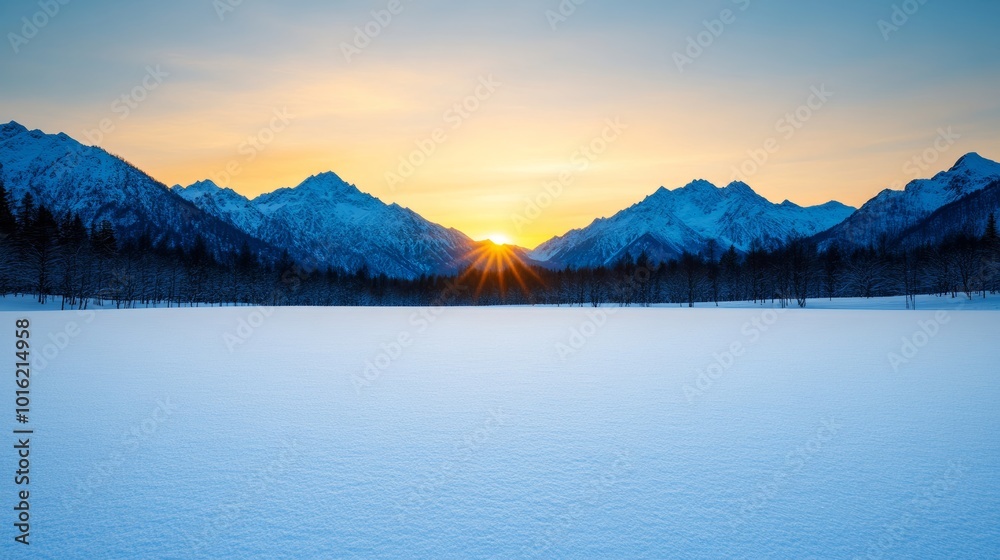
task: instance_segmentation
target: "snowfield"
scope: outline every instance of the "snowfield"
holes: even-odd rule
[[[45,558],[997,558],[1000,553],[1000,353],[994,297],[973,311],[943,305],[918,311],[806,309],[560,308],[220,308],[69,312],[6,311],[0,317],[12,332],[15,318],[30,317],[33,345],[30,557],[12,541],[13,477],[2,484],[6,537],[0,557]],[[2,409],[9,427],[14,426],[12,375]],[[9,446],[0,467],[9,472],[15,464]]]

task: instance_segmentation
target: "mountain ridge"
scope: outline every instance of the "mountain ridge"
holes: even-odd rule
[[[288,248],[295,258],[317,265],[353,270],[366,267],[377,273],[406,278],[458,272],[474,251],[476,243],[459,231],[430,222],[412,210],[395,204],[388,204],[348,183],[331,171],[309,176],[296,187],[283,187],[250,199],[230,189],[223,189],[209,181],[201,181],[186,187],[174,186],[174,191],[206,211],[270,243]]]
[[[311,175],[295,186],[278,188],[252,199],[208,180],[169,188],[121,158],[98,147],[84,146],[64,133],[47,134],[12,121],[0,126],[0,164],[4,164],[3,176],[16,199],[30,190],[57,212],[76,211],[91,225],[99,219],[110,219],[116,228],[132,234],[149,227],[159,232],[160,238],[177,244],[194,233],[203,235],[219,251],[231,251],[243,242],[273,253],[285,248],[296,260],[318,267],[329,266],[350,271],[365,268],[374,273],[403,278],[457,273],[485,246],[456,229],[431,222],[412,209],[384,201],[346,181],[332,170]],[[625,255],[635,256],[644,251],[654,260],[666,261],[687,252],[702,252],[714,241],[718,254],[732,246],[744,253],[755,243],[771,249],[794,237],[810,238],[823,248],[835,243],[847,246],[870,245],[885,236],[920,238],[919,225],[936,211],[981,191],[1000,179],[1000,164],[971,151],[949,168],[927,179],[912,180],[902,191],[884,189],[856,210],[835,200],[805,208],[787,199],[779,204],[770,201],[739,180],[720,188],[701,178],[673,190],[663,186],[628,207],[543,242],[531,250],[517,248],[516,253],[529,262],[551,268],[610,265]]]
[[[154,243],[164,243],[170,246],[188,246],[196,235],[201,235],[217,255],[237,250],[245,243],[257,250],[274,256],[274,248],[259,240],[246,235],[243,231],[204,212],[122,158],[97,147],[85,146],[64,133],[51,135],[37,130],[30,130],[14,121],[0,125],[0,163],[3,167],[3,179],[14,203],[19,202],[30,191],[38,204],[44,205],[58,215],[70,213],[79,215],[85,224],[93,228],[101,221],[108,220],[127,238],[134,238],[144,233],[150,234]]]
[[[892,240],[899,238],[910,228],[919,223],[937,210],[985,188],[1000,179],[1000,163],[985,158],[976,152],[970,152],[960,157],[952,167],[929,178],[916,179],[908,183],[903,190],[884,189],[867,202],[845,221],[813,237],[822,250],[835,243],[849,247],[875,245],[885,238]]]
[[[814,235],[845,219],[855,209],[835,201],[812,207],[802,207],[787,200],[781,204],[772,203],[757,193],[744,182],[733,182],[725,187],[718,187],[702,178],[675,189],[661,187],[640,201],[610,216],[596,219],[589,225],[556,237],[540,245],[529,254],[534,258],[560,266],[596,266],[609,265],[626,254],[636,255],[644,249],[653,259],[662,260],[679,257],[685,251],[698,252],[714,240],[721,251],[731,246],[745,252],[755,240],[769,247],[779,244],[789,237]]]

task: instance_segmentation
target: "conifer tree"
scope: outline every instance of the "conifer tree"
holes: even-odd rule
[[[17,226],[17,222],[11,207],[10,195],[5,186],[3,178],[3,165],[0,163],[0,240],[9,240],[16,232]]]

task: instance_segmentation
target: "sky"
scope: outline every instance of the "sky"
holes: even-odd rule
[[[387,203],[395,202],[476,239],[494,237],[530,247],[638,202],[661,186],[674,189],[700,178],[721,186],[740,179],[770,200],[812,205],[835,199],[857,207],[882,190],[946,169],[967,151],[1000,160],[1000,4],[994,0],[797,1],[783,0],[617,1],[605,0],[379,0],[375,1],[263,0],[5,0],[0,7],[0,120],[68,135],[122,156],[168,186],[208,179],[252,197],[330,170]]]

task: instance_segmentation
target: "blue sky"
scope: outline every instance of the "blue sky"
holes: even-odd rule
[[[295,184],[312,174],[330,169],[384,200],[409,206],[429,218],[480,237],[499,231],[528,246],[631,204],[662,185],[672,189],[700,177],[721,185],[739,177],[771,200],[815,204],[834,198],[857,206],[885,187],[900,187],[913,177],[907,163],[917,156],[926,175],[944,169],[969,150],[1000,160],[1000,32],[1000,3],[982,0],[792,2],[757,0],[658,2],[587,0],[551,25],[559,0],[509,2],[401,0],[387,25],[371,13],[389,8],[389,0],[366,2],[227,0],[47,2],[8,0],[0,8],[0,28],[7,39],[0,55],[0,117],[50,132],[62,131],[122,155],[168,185],[212,178],[249,196]],[[529,225],[511,222],[551,182],[567,173],[570,177],[560,195]],[[573,156],[605,133],[606,122],[616,119],[626,127],[584,166]],[[406,177],[400,164],[430,140],[433,146]],[[704,46],[679,71],[677,59],[700,34]],[[894,6],[912,12],[889,32],[878,21],[892,22]],[[812,103],[808,118],[789,129],[787,116]],[[476,108],[456,120],[447,110],[464,101]],[[29,40],[22,18],[45,22]],[[358,49],[356,27],[378,32]],[[944,131],[952,139],[943,150],[929,151]],[[124,115],[121,95],[140,94]],[[293,116],[273,130],[275,111]],[[486,94],[479,85],[485,79],[501,84]],[[812,94],[818,88],[833,94],[820,103]],[[107,118],[112,126],[109,133],[93,134]],[[45,6],[59,6],[55,16],[39,16]],[[162,84],[146,79],[158,67]],[[345,58],[344,44],[361,51]]]

